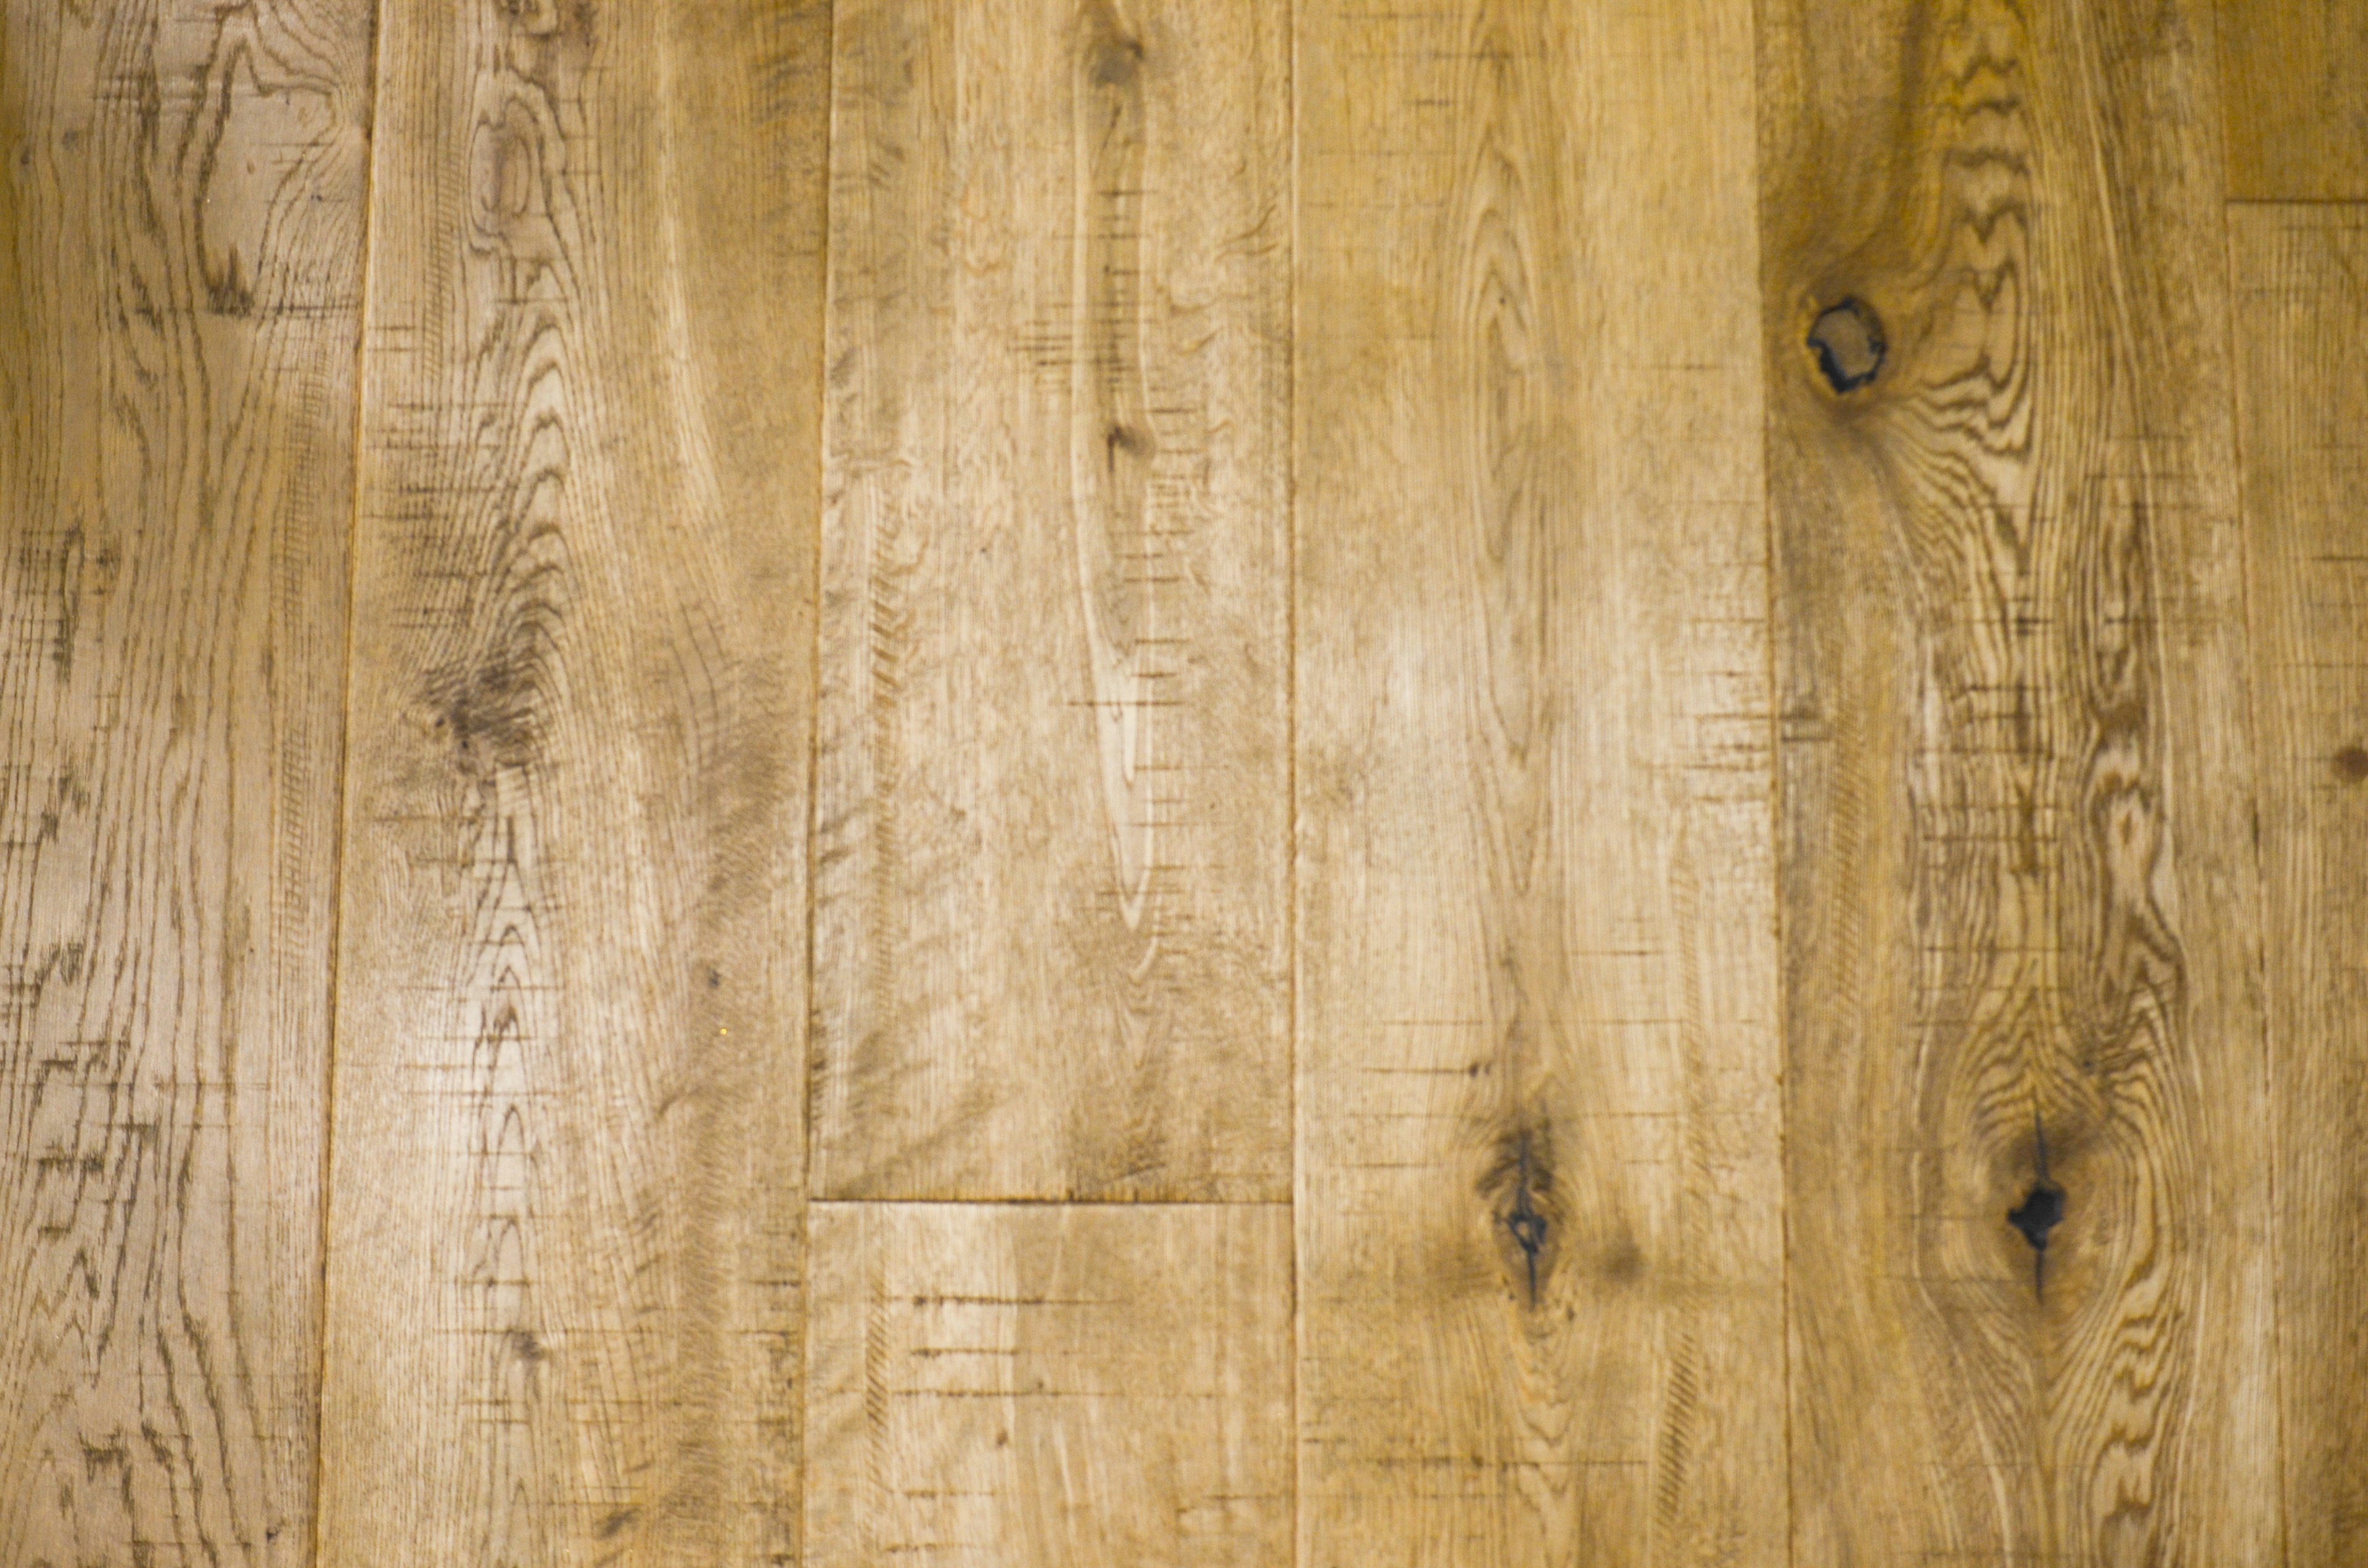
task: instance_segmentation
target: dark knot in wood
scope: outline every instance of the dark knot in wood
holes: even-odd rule
[[[1872,308],[1855,298],[1847,298],[1823,311],[1813,323],[1807,341],[1829,386],[1838,393],[1848,393],[1874,381],[1881,370],[1887,351],[1883,325]]]

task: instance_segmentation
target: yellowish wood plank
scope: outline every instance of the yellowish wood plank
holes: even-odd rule
[[[1807,1562],[2272,1563],[2279,1557],[2263,1045],[2221,206],[2208,21],[2196,0],[2032,7],[1995,0],[1911,9],[1875,0],[1783,0],[1762,9],[1763,246],[1779,631],[1796,1560]]]
[[[2276,1176],[2288,1562],[2353,1562],[2368,1551],[2368,1248],[2360,1220],[2368,1210],[2368,441],[2362,433],[2368,395],[2368,207],[2240,209],[2232,215],[2231,250],[2260,771],[2271,1062],[2280,1127]]]
[[[369,108],[369,6],[331,0],[224,7],[176,1],[0,7],[0,1560],[30,1565],[310,1562],[322,1144],[353,407]]]
[[[804,837],[814,558],[817,528],[826,6],[740,0],[591,6],[577,0],[399,0],[385,6],[357,593],[324,1433],[324,1563],[775,1563],[796,1559],[803,1188]]]
[[[816,1193],[834,1197],[1275,1199],[1288,1194],[1286,520],[1288,71],[1282,0],[847,0],[836,17],[830,355],[815,861]]]
[[[1303,1562],[1313,1568],[1551,1562],[1768,1565],[1787,1561],[1772,799],[1750,6],[1725,0],[1635,6],[1465,0],[1406,7],[1309,0],[1299,6],[1299,731]]]
[[[2230,195],[2236,199],[2270,200],[2368,199],[2368,10],[2354,0],[2217,0],[2217,29],[2225,84],[2225,111]]]
[[[1287,1206],[829,1204],[814,1209],[809,1395],[808,1562],[818,1568],[916,1562],[952,1568],[1099,1568],[1110,1564],[1264,1568],[1288,1561],[1291,1538],[1291,1220]]]

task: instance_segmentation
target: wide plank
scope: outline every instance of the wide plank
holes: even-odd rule
[[[1299,6],[1297,544],[1302,1562],[1311,1568],[1560,1563],[1771,1567],[1786,1562],[1781,1190],[1772,798],[1750,5],[1729,0],[1606,6],[1581,0],[1459,0],[1406,6],[1309,0]]]
[[[373,1564],[773,1563],[796,1560],[805,1014],[803,883],[819,450],[827,5],[762,0],[389,0],[384,11],[358,552],[324,1425],[323,1562]]]
[[[1283,1205],[1035,1205],[822,1203],[813,1209],[807,1562],[817,1568],[911,1563],[925,1568],[1281,1568],[1292,1542],[1291,1210]]]
[[[2217,31],[2226,80],[2224,101],[2230,196],[2248,200],[2368,200],[2368,8],[2352,0],[2217,0]]]
[[[844,0],[836,19],[826,486],[815,818],[816,1195],[834,1198],[1276,1199],[1289,1193],[1286,585],[1288,67],[1282,0]]]
[[[0,9],[0,1561],[30,1566],[310,1562],[321,1200],[354,392],[370,108],[370,6],[361,0],[261,0],[233,8],[188,0],[12,0]]]
[[[1762,8],[1763,264],[1779,665],[1795,1550],[1802,1563],[2267,1564],[2279,1555],[2260,962],[2214,58],[2203,0],[2033,6],[2006,1],[1780,0]]]
[[[2368,1246],[2361,1218],[2368,1212],[2368,206],[2240,208],[2231,214],[2230,246],[2261,818],[2271,1079],[2279,1124],[2275,1170],[2288,1562],[2295,1565],[2351,1563],[2368,1553]]]

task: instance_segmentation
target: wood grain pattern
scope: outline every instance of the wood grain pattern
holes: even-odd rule
[[[1768,652],[1748,6],[1720,0],[1639,7],[1476,0],[1389,9],[1327,0],[1300,6],[1299,562],[1303,1435],[1301,1561],[1307,1564],[1773,1564],[1784,1562],[1783,1350]]]
[[[581,0],[403,0],[385,10],[358,573],[324,1445],[323,1562],[343,1564],[760,1563],[796,1558],[803,1186],[804,830],[814,558],[819,506],[820,274],[828,11],[825,6],[705,0],[595,6]]]
[[[2368,1260],[2360,1220],[2368,1204],[2368,440],[2362,435],[2368,364],[2368,208],[2322,206],[2245,208],[2233,214],[2230,235],[2260,797],[2272,1082],[2279,1119],[2276,1187],[2287,1561],[2293,1564],[2352,1563],[2368,1552]]]
[[[0,1568],[559,1568],[563,1564],[1229,1568],[2334,1568],[2368,1561],[2368,8],[2299,0],[0,0]]]
[[[1284,1206],[831,1204],[816,1204],[811,1227],[814,1313],[810,1343],[809,1562],[818,1568],[897,1563],[1069,1568],[1157,1563],[1167,1568],[1269,1568],[1287,1561],[1291,1538],[1290,1210]]]
[[[1288,79],[1281,0],[846,0],[837,14],[827,460],[815,850],[816,1194],[834,1197],[1276,1199],[1287,1195],[1285,501]]]
[[[2368,10],[2352,0],[2218,0],[2218,33],[2226,79],[2225,113],[2230,196],[2241,200],[2368,199],[2368,97],[2361,86],[2368,77]]]
[[[0,1562],[78,1568],[309,1562],[322,1151],[345,589],[369,86],[368,6],[326,0],[222,7],[167,0],[11,4],[0,10]]]
[[[1778,584],[1796,1555],[1804,1562],[2267,1563],[2278,1559],[2264,1089],[2239,544],[2236,525],[2212,33],[2194,3],[2034,6],[1980,0],[1909,10],[1873,0],[1797,0],[1763,10],[1764,279]],[[1823,314],[1850,301],[1884,343],[1871,382],[1838,392],[1809,346]]]

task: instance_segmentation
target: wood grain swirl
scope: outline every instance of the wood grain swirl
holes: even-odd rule
[[[0,1568],[2333,1568],[2368,1563],[2368,5],[2295,0],[0,0]]]
[[[378,216],[365,400],[322,1503],[326,1562],[780,1563],[797,1556],[803,1215],[803,828],[816,479],[826,7],[746,4],[597,7],[574,0],[392,6],[383,20]]]
[[[368,117],[368,6],[342,4],[11,3],[0,16],[0,1560],[20,1564],[299,1563],[310,1562],[322,1152],[352,418]]]
[[[2239,562],[2233,535],[2211,76],[2192,19],[2174,8],[2111,6],[2077,14],[1969,0],[1903,17],[1873,5],[1783,11],[1761,63],[1770,185],[1765,270],[1780,592],[1795,1402],[1797,1495],[1883,1496],[1885,1509],[1799,1509],[1799,1549],[1818,1559],[2252,1563],[2275,1551],[2266,1357],[2260,1017],[2247,975],[2254,957]],[[1879,324],[1880,363],[1860,387],[1814,354],[1816,324],[1843,301]]]

